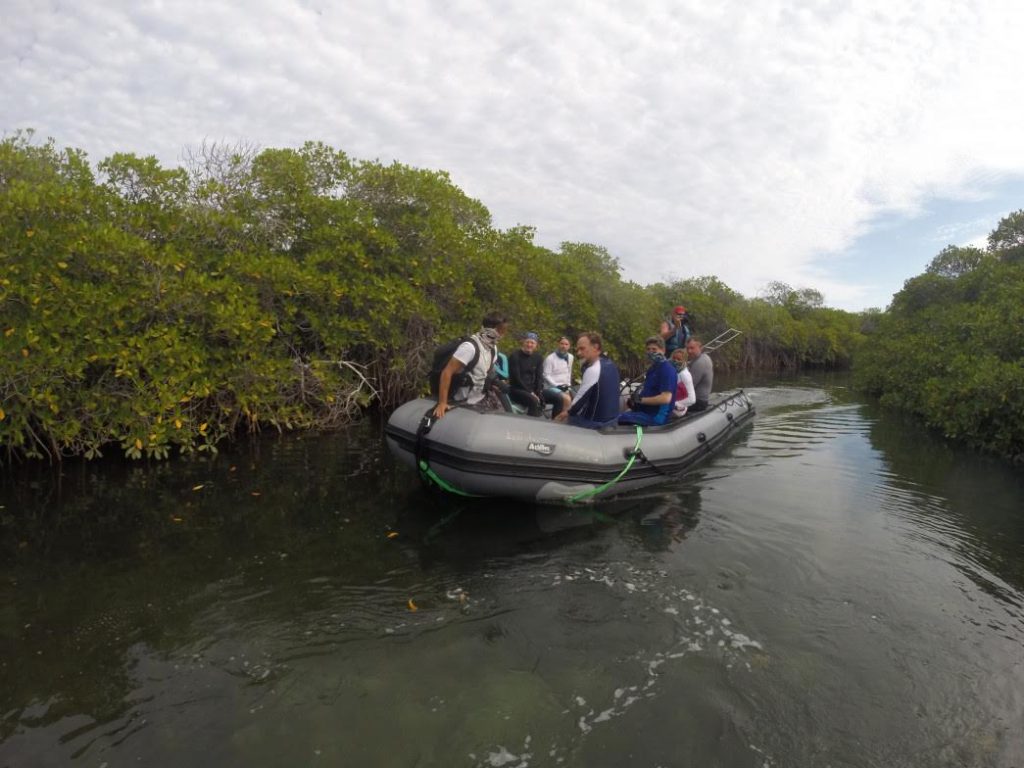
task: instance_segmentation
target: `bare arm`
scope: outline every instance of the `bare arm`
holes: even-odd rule
[[[434,410],[434,415],[436,419],[441,419],[449,408],[448,399],[452,377],[463,370],[464,365],[453,356],[442,371],[439,378],[438,391],[438,403]]]

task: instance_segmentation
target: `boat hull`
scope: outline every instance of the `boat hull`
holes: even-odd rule
[[[456,406],[426,429],[423,421],[436,404],[432,399],[418,399],[402,405],[390,417],[384,433],[390,450],[400,461],[423,472],[434,484],[459,495],[508,497],[542,503],[573,504],[620,495],[682,475],[718,449],[755,416],[753,404],[743,391],[717,396],[707,410],[660,427],[644,427],[639,439],[634,426],[616,426],[597,431],[522,415]],[[624,470],[635,452],[633,463]]]

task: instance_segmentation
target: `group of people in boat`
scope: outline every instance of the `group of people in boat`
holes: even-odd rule
[[[441,419],[453,404],[479,405],[490,395],[508,409],[514,402],[530,416],[544,417],[546,405],[552,405],[551,419],[576,426],[597,429],[614,422],[649,426],[666,424],[672,418],[706,409],[713,382],[713,364],[700,339],[692,334],[685,307],[677,305],[662,323],[659,331],[645,340],[645,353],[650,364],[639,389],[628,396],[626,411],[622,411],[620,374],[616,364],[604,353],[601,335],[595,332],[580,333],[574,346],[582,375],[574,388],[572,343],[568,337],[561,337],[553,351],[544,358],[538,352],[540,338],[531,331],[521,335],[519,348],[507,356],[498,351],[498,341],[507,333],[509,318],[495,312],[483,317],[482,328],[458,346],[439,375],[434,418]]]

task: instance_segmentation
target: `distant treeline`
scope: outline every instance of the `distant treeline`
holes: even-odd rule
[[[1004,217],[988,237],[987,248],[949,246],[939,253],[922,274],[907,281],[885,314],[879,316],[872,342],[857,355],[854,367],[855,381],[863,389],[880,397],[882,403],[912,412],[948,437],[1016,461],[1024,460],[1024,209]]]
[[[190,152],[180,168],[164,168],[153,158],[118,153],[92,167],[83,152],[36,141],[30,132],[18,132],[0,142],[0,462],[22,457],[95,456],[112,445],[134,458],[214,450],[219,440],[244,430],[326,428],[345,423],[373,403],[389,408],[423,390],[431,353],[438,342],[475,329],[485,312],[493,308],[511,315],[514,332],[537,331],[547,352],[559,335],[597,329],[624,370],[641,371],[643,342],[673,305],[687,305],[697,334],[706,340],[733,326],[744,334],[715,354],[718,369],[845,367],[875,318],[824,308],[820,292],[773,282],[759,298],[747,299],[713,276],[644,286],[622,280],[618,261],[601,246],[566,242],[556,251],[535,245],[532,227],[494,228],[487,207],[457,189],[446,173],[358,160],[317,142],[296,150],[207,145]]]

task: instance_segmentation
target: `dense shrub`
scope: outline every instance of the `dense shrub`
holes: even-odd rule
[[[942,251],[924,273],[907,281],[887,312],[880,317],[871,342],[854,361],[855,381],[862,389],[880,397],[882,403],[918,414],[924,421],[952,439],[1017,460],[1024,460],[1024,266],[1015,259],[1015,241],[1006,231],[1007,221],[1024,222],[1024,217],[1016,213],[1001,223],[996,244],[1010,242],[1009,248],[991,247],[985,254],[973,249],[949,249]]]
[[[429,356],[436,342],[475,328],[488,309],[509,313],[516,331],[534,330],[551,346],[560,334],[598,329],[625,370],[641,370],[643,342],[670,307],[683,301],[695,312],[696,328],[706,340],[732,326],[745,331],[740,340],[715,353],[719,367],[843,366],[862,335],[858,316],[820,307],[820,293],[777,284],[773,300],[748,300],[712,277],[644,287],[621,279],[618,261],[601,246],[565,242],[557,252],[535,245],[531,227],[495,230],[485,205],[466,196],[445,173],[357,160],[320,143],[258,152],[248,147],[204,146],[190,153],[183,168],[164,169],[154,158],[115,153],[93,169],[82,152],[33,141],[32,133],[19,133],[0,142],[0,443],[10,457],[94,456],[113,444],[130,457],[166,457],[170,451],[210,451],[224,437],[243,430],[328,427],[347,422],[373,401],[389,407],[423,390]]]

